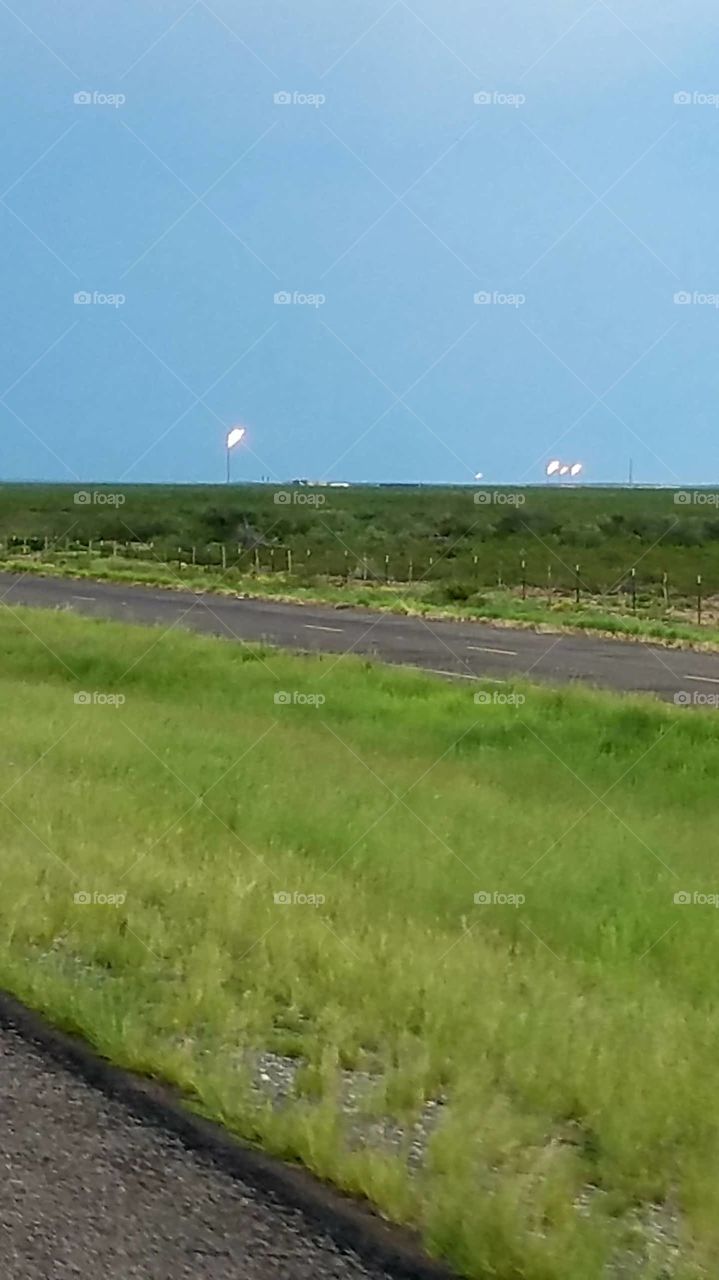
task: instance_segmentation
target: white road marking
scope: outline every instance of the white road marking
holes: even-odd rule
[[[72,599],[76,600],[83,601],[95,602],[96,597],[92,597],[77,595],[73,595]]]
[[[310,624],[304,624],[306,629],[337,633],[342,633],[344,628],[338,628],[326,626]]]
[[[504,649],[485,646],[480,646],[468,645],[467,649],[472,651],[483,652],[487,652],[509,656],[518,656],[516,651],[512,651]]]
[[[706,676],[691,675],[685,674],[682,678],[695,681],[719,684],[719,679]]]

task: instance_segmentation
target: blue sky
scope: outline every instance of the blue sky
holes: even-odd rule
[[[237,478],[468,482],[477,470],[498,483],[537,480],[548,458],[582,459],[590,480],[624,479],[632,456],[636,479],[654,482],[716,481],[719,470],[719,236],[719,75],[716,64],[719,10],[703,0],[678,6],[665,0],[550,0],[535,9],[522,0],[410,0],[295,0],[104,2],[3,0],[0,11],[6,127],[2,139],[2,243],[6,328],[0,355],[0,478],[69,481],[210,481],[223,479],[223,432],[239,421],[249,433],[233,462]]]

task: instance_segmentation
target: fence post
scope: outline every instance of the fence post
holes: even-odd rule
[[[551,564],[547,566],[547,582],[548,602],[551,606],[552,598],[552,570]]]
[[[697,574],[697,623],[700,627],[702,623],[702,578],[701,574]]]
[[[636,614],[636,567],[631,567],[631,584],[632,606],[632,611]]]
[[[576,577],[575,582],[575,594],[576,604],[579,605],[580,601],[581,584],[580,579],[580,565],[576,563],[575,570]]]
[[[411,584],[413,580],[413,562],[411,558],[408,564],[408,580]]]
[[[522,599],[525,600],[526,598],[526,589],[527,585],[526,580],[526,560],[522,558],[521,563],[522,579],[521,583],[522,591]]]
[[[255,547],[254,552],[254,561],[255,571],[259,574],[260,570],[259,547]]]
[[[196,546],[193,545],[191,554],[192,558],[192,565],[195,566],[196,564]]]
[[[226,548],[225,544],[222,544],[221,549],[221,557],[222,569],[226,571],[227,563]]]
[[[390,578],[389,569],[389,563],[390,559],[389,554],[385,554],[385,581],[389,582]]]
[[[292,551],[288,546],[287,551],[287,571],[291,576],[292,570]]]
[[[669,602],[668,585],[668,575],[666,571],[662,574],[662,588],[665,607],[668,607]]]

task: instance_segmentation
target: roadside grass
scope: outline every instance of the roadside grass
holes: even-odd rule
[[[517,591],[482,589],[460,602],[438,601],[432,582],[398,583],[366,582],[320,579],[301,581],[284,573],[241,573],[234,569],[205,571],[194,566],[126,558],[62,552],[10,557],[0,560],[0,570],[70,578],[121,582],[234,596],[241,595],[286,602],[327,604],[339,608],[357,607],[407,616],[498,622],[507,626],[554,631],[587,631],[631,640],[656,642],[670,646],[719,651],[719,632],[715,600],[705,602],[706,620],[701,626],[687,620],[689,607],[666,614],[654,600],[634,612],[622,607],[622,600],[588,596],[578,605],[569,596],[556,593],[552,601],[535,591],[524,600]]]
[[[419,1227],[428,1245],[471,1276],[507,1280],[714,1275],[719,1255],[719,1121],[715,1102],[719,1036],[716,988],[719,916],[708,901],[676,905],[675,893],[714,895],[719,726],[712,715],[574,689],[452,684],[354,659],[304,658],[194,636],[5,607],[0,615],[0,693],[4,728],[0,758],[0,983],[60,1024],[79,1032],[115,1062],[176,1082],[195,1106],[240,1134],[371,1200],[387,1215]],[[389,1116],[405,1127],[400,1147],[358,1145],[341,1095],[347,1072],[370,1079],[363,1117]],[[251,1063],[257,1050],[286,1055],[302,1063],[294,1094],[277,1108],[253,1085]],[[442,1102],[423,1165],[407,1169],[411,1127],[428,1099]],[[75,902],[76,895],[127,895],[118,905]],[[277,893],[325,898],[321,904],[275,902]],[[475,903],[475,894],[520,896],[525,901]]]

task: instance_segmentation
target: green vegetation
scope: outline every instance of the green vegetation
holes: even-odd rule
[[[0,486],[0,564],[79,574],[200,587],[446,615],[577,626],[669,640],[719,642],[719,512],[712,492],[658,490],[525,488],[520,490],[356,487],[350,489],[254,486],[195,487],[131,486],[117,493],[107,487],[79,492],[69,486]]]
[[[390,578],[407,581],[411,562],[415,578],[466,582],[472,588],[521,581],[520,561],[525,558],[528,582],[545,589],[550,564],[554,586],[574,589],[577,562],[584,590],[596,592],[627,586],[631,568],[636,566],[639,586],[659,585],[665,571],[673,591],[694,593],[697,573],[704,575],[708,588],[719,591],[719,510],[713,493],[703,493],[701,501],[675,502],[675,491],[538,487],[521,489],[352,487],[348,489],[253,486],[127,486],[115,492],[108,486],[84,491],[91,501],[76,503],[76,486],[0,485],[0,542],[33,540],[37,550],[49,539],[87,544],[89,539],[153,544],[158,559],[177,559],[179,547],[188,561],[192,550],[218,564],[221,543],[236,556],[238,543],[251,553],[257,540],[265,565],[274,546],[279,565],[288,546],[294,553],[293,570],[353,575],[366,559],[372,576],[386,577],[385,555],[390,556]],[[491,501],[475,503],[476,494],[488,494]]]
[[[471,1276],[511,1280],[715,1275],[719,1256],[719,1126],[715,1105],[719,1031],[713,976],[719,961],[718,914],[709,901],[676,904],[675,893],[716,894],[709,856],[715,837],[719,735],[713,715],[579,691],[486,685],[487,702],[475,703],[474,689],[354,660],[300,658],[186,635],[6,607],[0,616],[2,745],[0,983],[119,1062],[180,1084],[194,1105],[244,1136],[372,1199],[386,1214],[419,1225],[428,1244]],[[299,1064],[290,1096],[277,1107],[253,1083],[253,1054],[269,1051]],[[429,1100],[440,1101],[423,1161],[408,1169],[413,1127]],[[347,1079],[367,1088],[354,1112],[342,1105]],[[383,1117],[402,1126],[395,1146],[382,1142]],[[76,894],[127,895],[117,904],[75,901]],[[274,902],[284,892],[325,898],[322,904]],[[514,900],[475,903],[475,894],[514,895]]]

